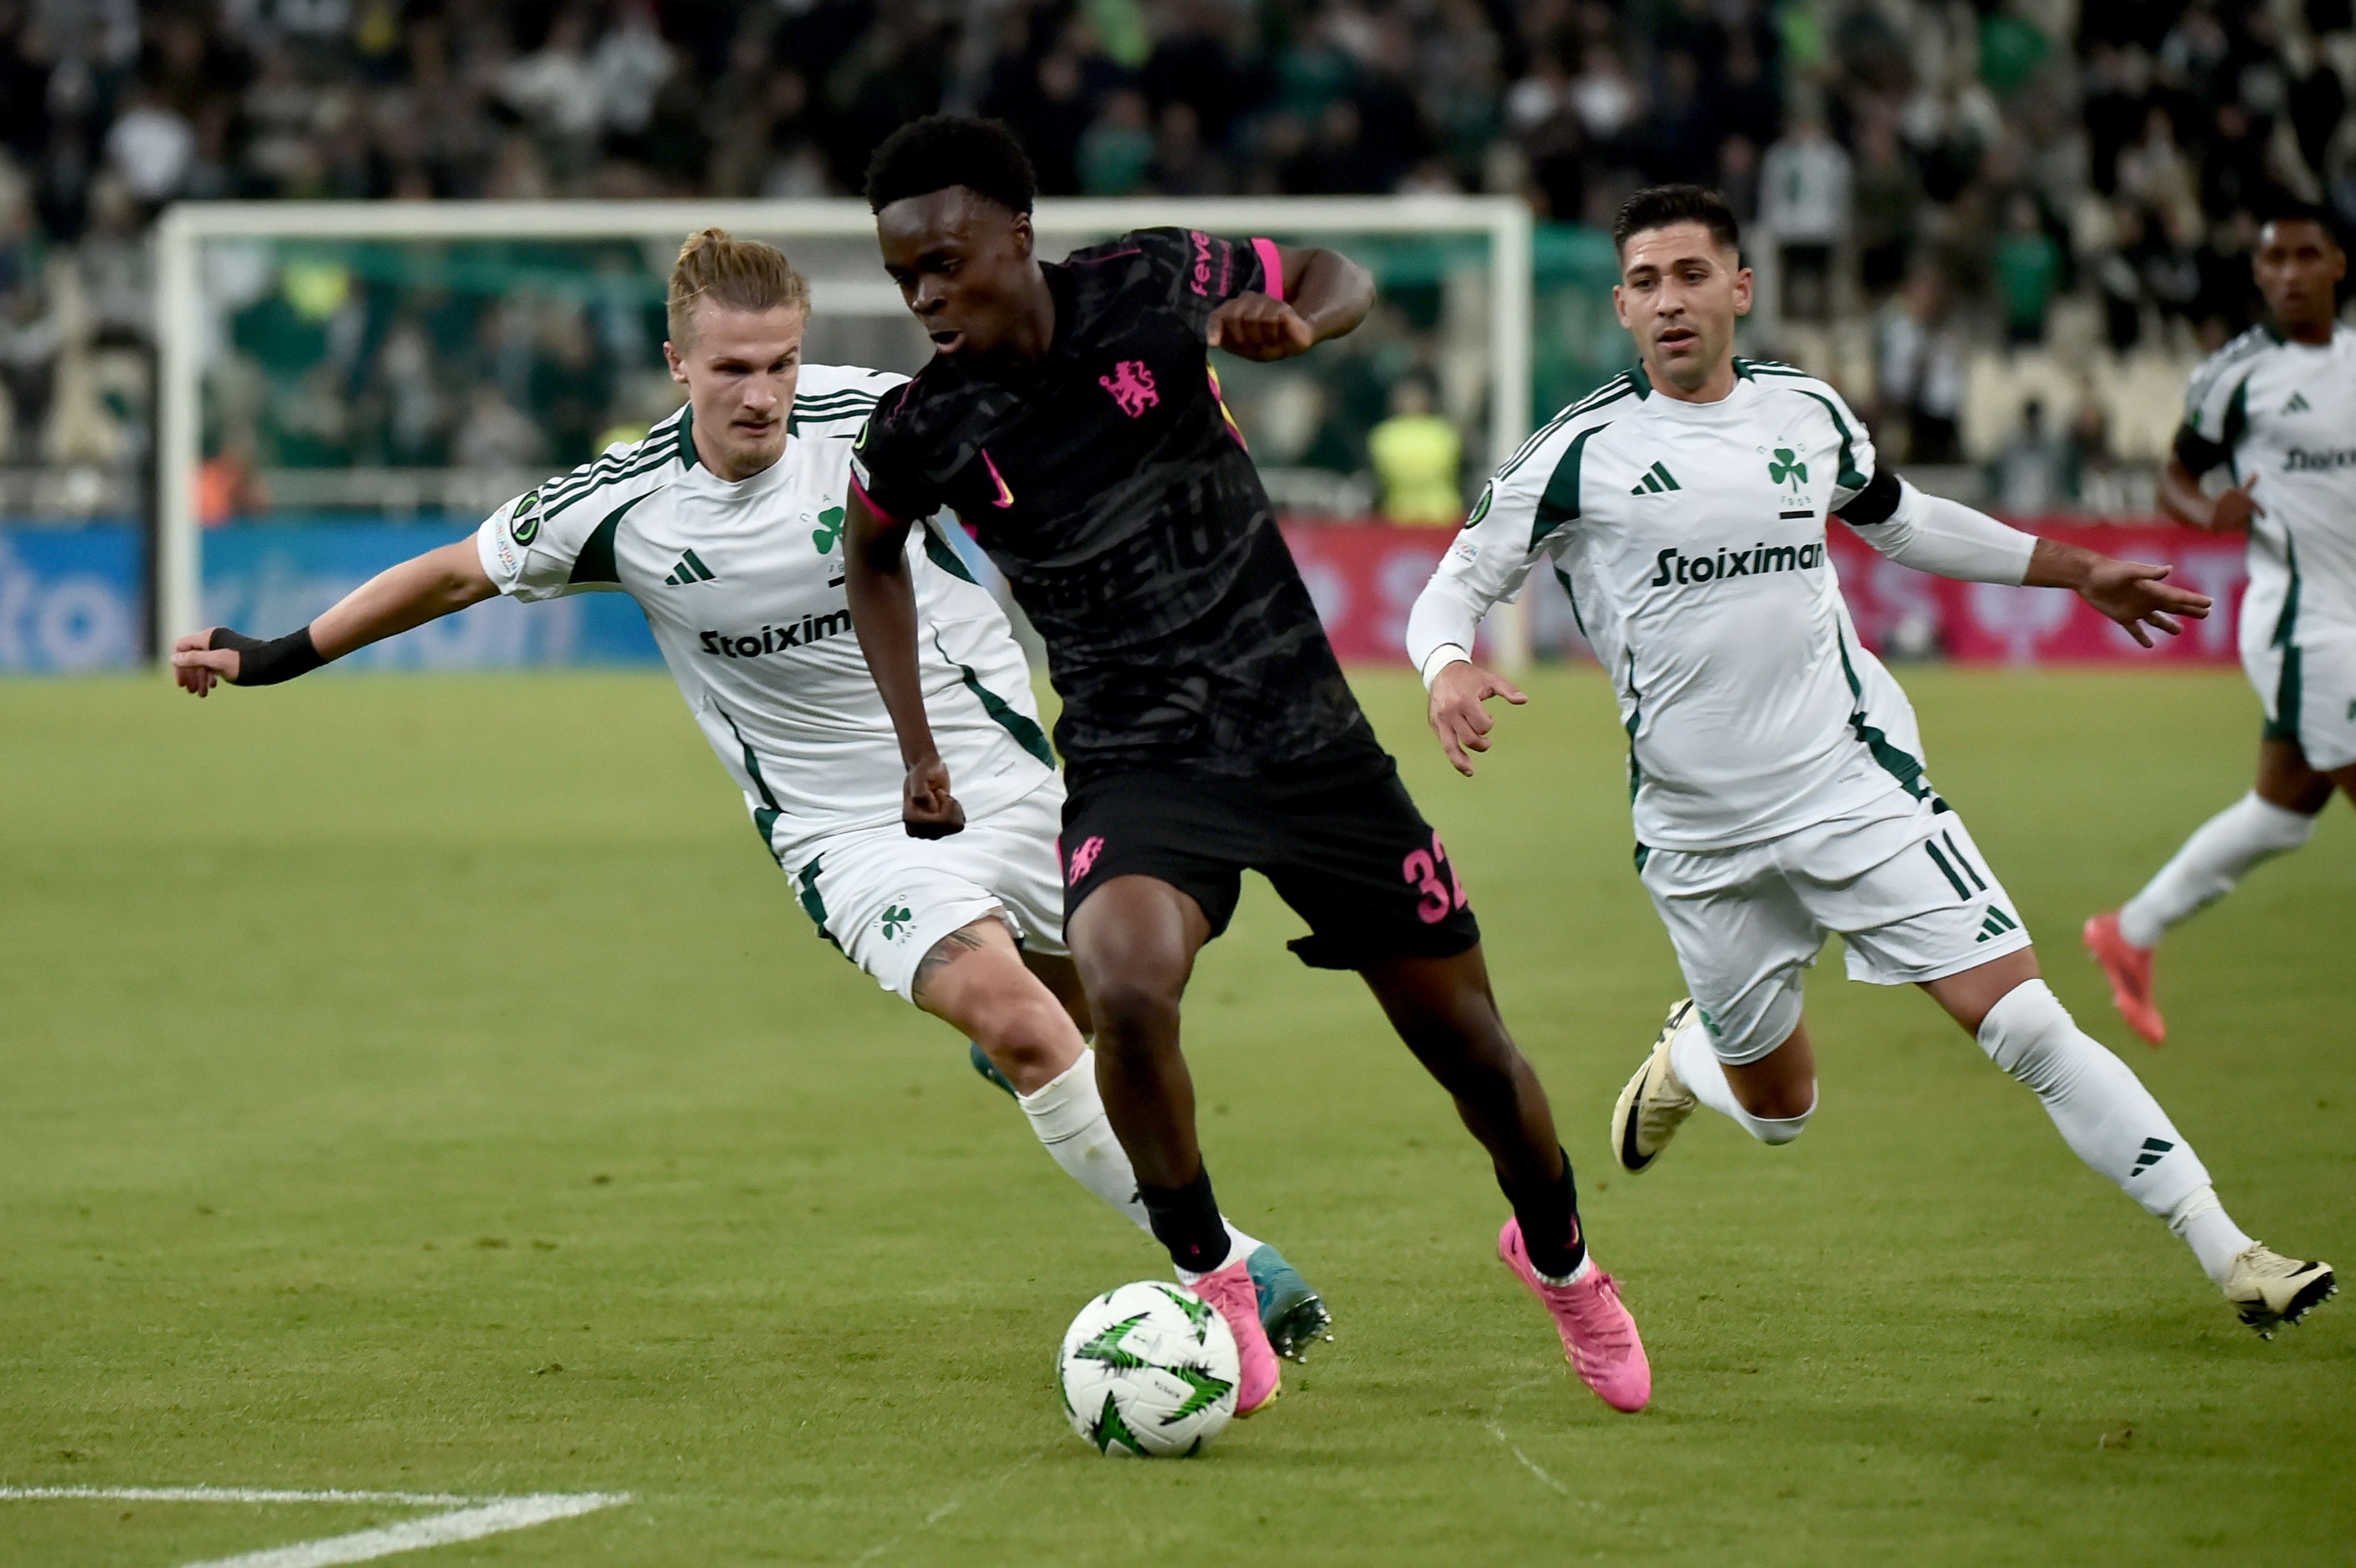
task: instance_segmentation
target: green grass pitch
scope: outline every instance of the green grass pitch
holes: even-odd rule
[[[1211,1169],[1241,1223],[1280,1243],[1332,1302],[1339,1328],[1273,1409],[1191,1463],[1108,1462],[1066,1432],[1049,1379],[1053,1346],[1085,1297],[1164,1264],[1057,1173],[949,1031],[880,992],[815,937],[662,677],[326,677],[194,703],[148,679],[0,687],[0,1485],[632,1492],[626,1507],[419,1555],[419,1563],[2346,1563],[2356,1531],[2356,1306],[2338,1302],[2268,1345],[2240,1328],[2177,1242],[2069,1156],[2037,1106],[1918,995],[1847,984],[1831,955],[1810,990],[1825,1097],[1805,1139],[1769,1151],[1705,1115],[1645,1178],[1616,1177],[1603,1147],[1609,1105],[1679,989],[1667,945],[1631,872],[1621,737],[1599,677],[1552,672],[1470,784],[1431,752],[1410,677],[1365,677],[1360,688],[1472,889],[1507,1017],[1552,1091],[1596,1245],[1644,1325],[1657,1378],[1650,1412],[1615,1417],[1569,1379],[1544,1318],[1491,1253],[1503,1207],[1480,1155],[1350,977],[1302,970],[1280,945],[1299,926],[1260,883],[1200,967],[1187,1017]],[[2312,845],[2177,934],[2160,973],[2175,1039],[2147,1052],[2119,1025],[2075,933],[2248,784],[2258,715],[2234,676],[1911,673],[1936,776],[2018,899],[2061,997],[2156,1088],[2254,1234],[2356,1267],[2355,820],[2340,802]],[[0,1500],[0,1560],[14,1568],[161,1568],[407,1518],[390,1508]]]

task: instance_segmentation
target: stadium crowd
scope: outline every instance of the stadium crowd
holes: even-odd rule
[[[1964,362],[1978,345],[2041,346],[2189,354],[2245,324],[2253,309],[2244,256],[2265,194],[2277,186],[2356,213],[2356,27],[2348,0],[0,0],[0,463],[133,462],[143,444],[132,379],[89,372],[77,357],[152,341],[145,229],[168,202],[233,197],[423,198],[825,195],[855,192],[868,150],[896,123],[945,105],[1001,115],[1022,133],[1050,195],[1518,192],[1547,223],[1597,225],[1638,184],[1684,178],[1720,185],[1751,223],[1771,293],[1759,347],[1822,358],[1837,325],[1870,322],[1869,349],[1835,370],[1918,463],[1964,456]],[[496,319],[443,332],[316,322],[317,361],[284,368],[304,417],[214,435],[265,443],[259,463],[572,461],[615,421],[645,337],[578,304],[530,322]],[[2109,454],[2098,402],[2048,429],[2034,420],[1970,456],[2024,464],[2022,441],[2054,453],[2046,481],[2067,491]],[[1364,468],[1384,402],[1355,397],[1350,427],[1309,443],[1304,462]],[[1410,326],[1398,374],[1430,367]],[[1398,417],[1430,419],[1429,397],[1407,394]],[[304,316],[299,280],[279,312]]]

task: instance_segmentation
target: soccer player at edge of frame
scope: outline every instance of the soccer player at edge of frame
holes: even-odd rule
[[[2338,325],[2338,290],[2347,272],[2347,256],[2325,213],[2308,205],[2285,204],[2261,226],[2252,268],[2270,320],[2231,341],[2196,370],[2159,492],[2162,507],[2189,527],[2222,534],[2246,532],[2249,584],[2240,608],[2239,649],[2244,669],[2260,699],[2264,720],[2254,789],[2198,828],[2148,884],[2119,909],[2090,918],[2083,933],[2130,1027],[2153,1046],[2167,1036],[2152,976],[2155,949],[2167,930],[2224,896],[2258,863],[2306,845],[2336,788],[2356,801],[2356,471],[2348,435],[2356,426],[2356,333]],[[2224,466],[2233,482],[2212,498],[2202,492],[2201,476]]]
[[[1140,1229],[1149,1229],[1130,1164],[1107,1122],[1086,1040],[1089,1012],[1062,937],[1061,872],[1054,844],[1064,795],[1031,693],[1027,663],[1000,607],[941,536],[928,529],[908,543],[923,625],[922,678],[940,698],[942,745],[969,780],[975,818],[963,840],[913,841],[900,828],[902,768],[885,713],[850,625],[841,553],[850,444],[877,400],[905,379],[887,372],[803,363],[809,288],[782,251],[708,229],[684,242],[669,282],[667,365],[689,400],[648,434],[504,505],[471,537],[387,570],[297,632],[267,643],[220,627],[179,637],[172,657],[179,684],[202,698],[218,679],[246,687],[283,682],[362,646],[501,593],[531,602],[583,592],[626,592],[638,603],[697,724],[744,796],[756,829],[819,933],[886,988],[969,1035],[975,1061],[1012,1093],[1057,1165]],[[1324,1306],[1275,1248],[1237,1233],[1268,1338],[1296,1357],[1328,1325]]]
[[[1410,614],[1408,646],[1430,689],[1429,721],[1449,760],[1469,776],[1493,730],[1484,700],[1525,696],[1470,658],[1477,622],[1542,561],[1557,571],[1614,686],[1630,747],[1636,871],[1667,930],[1688,987],[1612,1110],[1610,1147],[1625,1170],[1647,1170],[1698,1103],[1773,1146],[1797,1138],[1818,1101],[1801,984],[1829,932],[1843,935],[1852,978],[1922,987],[2004,1070],[2035,1092],[2071,1149],[2183,1239],[2244,1322],[2267,1337],[2333,1292],[2329,1266],[2281,1256],[2244,1234],[2224,1212],[2200,1158],[2126,1064],[2080,1029],[2044,982],[2015,905],[1927,774],[1912,708],[1885,667],[1859,645],[1825,549],[1826,517],[1837,514],[1889,559],[1954,579],[2071,589],[2141,641],[2209,612],[2209,599],[2165,582],[2169,571],[2019,532],[1960,504],[1923,495],[1879,464],[1864,428],[1832,387],[1788,366],[1733,357],[1734,323],[1752,301],[1730,208],[1715,191],[1674,185],[1636,192],[1618,212],[1616,306],[1640,362],[1550,421],[1494,476]]]
[[[1513,1213],[1497,1238],[1500,1253],[1545,1305],[1576,1374],[1613,1408],[1641,1409],[1652,1382],[1639,1335],[1611,1279],[1587,1254],[1571,1172],[1541,1085],[1498,1017],[1463,886],[1354,699],[1220,391],[1209,348],[1262,361],[1288,357],[1355,327],[1374,301],[1370,275],[1335,252],[1172,229],[1144,229],[1043,265],[1033,233],[1033,174],[1013,135],[995,122],[946,114],[907,124],[879,146],[866,177],[884,263],[937,352],[911,383],[882,400],[854,450],[847,569],[854,621],[906,762],[906,831],[920,837],[959,833],[973,783],[939,744],[919,662],[918,609],[907,571],[909,522],[951,506],[974,529],[1044,638],[1064,709],[1056,731],[1069,789],[1063,827],[1067,937],[1095,1014],[1099,1086],[1153,1225],[1183,1279],[1229,1322],[1241,1355],[1240,1415],[1266,1407],[1281,1385],[1198,1146],[1193,1084],[1180,1046],[1180,1003],[1198,951],[1229,924],[1245,869],[1259,869],[1312,929],[1292,949],[1312,966],[1355,970],[1490,1155]]]

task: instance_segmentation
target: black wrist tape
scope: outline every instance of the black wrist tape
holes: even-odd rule
[[[224,626],[214,629],[208,646],[241,652],[240,672],[230,684],[245,687],[276,684],[316,669],[327,662],[317,651],[307,624],[297,632],[272,640],[256,639]]]

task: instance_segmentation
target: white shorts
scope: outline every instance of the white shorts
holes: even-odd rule
[[[1064,886],[1057,846],[1065,793],[1060,779],[1052,775],[1031,794],[985,816],[969,820],[962,832],[939,839],[911,838],[898,824],[846,833],[822,840],[801,864],[784,866],[803,907],[819,932],[884,987],[910,1001],[918,964],[940,939],[988,915],[1002,919],[1023,948],[1045,955],[1063,955]]]
[[[1845,937],[1850,977],[1879,985],[1920,983],[1965,971],[2029,944],[2015,908],[1954,812],[1895,794],[1884,810],[1826,822],[1762,843],[1719,851],[1648,850],[1639,875],[1668,930],[1680,966],[1720,1059],[1732,1065],[1757,1061],[1781,1045],[1799,1022],[1802,978],[1830,933]]]
[[[2264,704],[2266,737],[2298,743],[2311,768],[2331,773],[2356,763],[2356,636],[2295,635],[2286,642],[2276,642],[2272,624],[2245,625],[2241,648],[2244,670]]]

